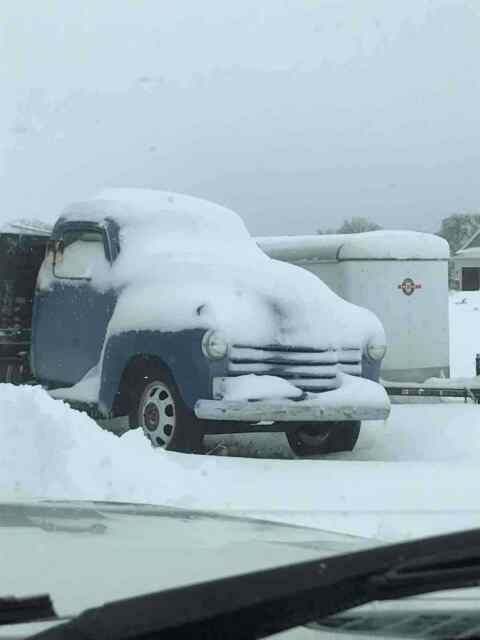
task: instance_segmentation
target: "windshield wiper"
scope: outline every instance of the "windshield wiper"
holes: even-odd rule
[[[44,640],[127,639],[143,640],[164,634],[171,638],[212,637],[245,638],[259,638],[326,617],[372,601],[394,599],[439,590],[463,588],[480,584],[480,529],[370,549],[258,572],[225,578],[114,602],[86,611],[73,620],[45,631],[33,637]]]
[[[53,608],[53,604],[49,595],[40,595],[20,598],[13,597],[0,597],[0,625],[14,624],[26,622],[37,621],[57,618],[56,614]]]

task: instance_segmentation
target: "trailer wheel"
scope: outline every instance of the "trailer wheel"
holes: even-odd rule
[[[182,452],[198,452],[202,449],[203,437],[203,429],[201,423],[183,401],[174,381],[168,373],[160,367],[154,366],[140,371],[138,379],[132,390],[133,401],[129,418],[130,428],[141,427],[145,435],[153,447]]]
[[[361,421],[346,421],[344,422],[310,423],[304,423],[300,425],[293,431],[286,432],[287,439],[292,450],[297,457],[305,457],[332,453],[344,451],[350,451],[354,448],[359,436],[361,425]]]

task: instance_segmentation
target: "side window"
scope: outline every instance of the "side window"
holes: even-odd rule
[[[79,279],[91,279],[94,274],[105,270],[109,264],[105,253],[103,232],[94,230],[74,230],[65,232],[60,240],[55,244],[54,263],[54,276],[58,278]]]

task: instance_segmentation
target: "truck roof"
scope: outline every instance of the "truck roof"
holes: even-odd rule
[[[121,188],[104,190],[88,200],[71,204],[62,212],[62,218],[89,221],[97,221],[110,218],[123,225],[131,223],[140,224],[144,222],[151,224],[154,220],[162,223],[162,228],[179,226],[184,231],[190,230],[196,233],[210,227],[216,234],[224,232],[228,234],[248,233],[240,217],[235,213],[227,208],[203,199],[177,193],[151,189]]]
[[[445,260],[449,258],[449,245],[444,239],[432,234],[410,231],[380,230],[371,232],[352,234],[338,234],[291,236],[261,237],[255,238],[259,247],[272,258],[289,261],[353,260],[351,259],[376,260],[404,259]]]
[[[114,220],[120,228],[121,255],[115,269],[116,275],[122,283],[136,278],[141,281],[152,269],[152,264],[159,260],[185,264],[193,261],[198,264],[240,264],[253,260],[267,261],[268,259],[249,234],[241,218],[235,213],[219,205],[197,198],[175,193],[143,189],[115,189],[100,192],[97,196],[87,201],[71,204],[63,213],[59,221],[60,226],[65,221],[102,223],[107,220]]]

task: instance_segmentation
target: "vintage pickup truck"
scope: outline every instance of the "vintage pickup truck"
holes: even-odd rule
[[[153,446],[180,451],[200,451],[205,433],[284,431],[294,452],[300,456],[352,449],[358,438],[361,420],[384,420],[389,414],[389,400],[378,381],[381,363],[386,348],[384,331],[378,319],[370,312],[342,300],[313,275],[297,267],[270,259],[260,250],[236,214],[218,205],[191,197],[153,190],[119,189],[102,192],[98,197],[68,206],[53,226],[10,225],[0,232],[0,381],[18,384],[40,384],[54,397],[61,398],[101,421],[127,416],[130,428],[141,427]]]

